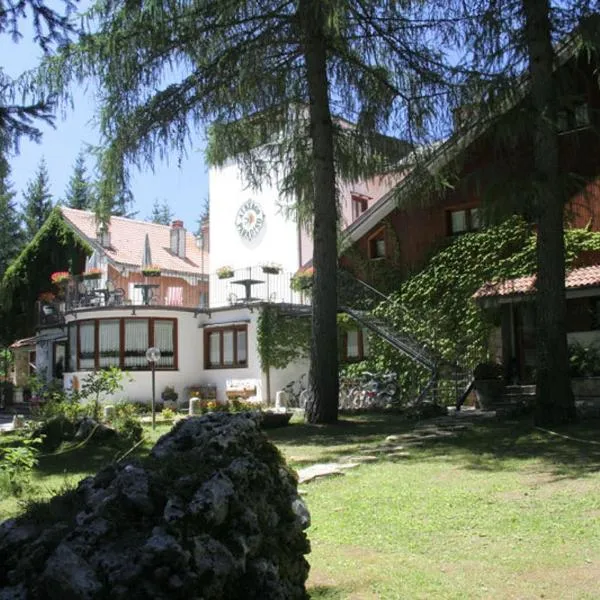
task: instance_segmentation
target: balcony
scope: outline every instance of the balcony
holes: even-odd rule
[[[293,273],[281,271],[277,273],[269,273],[264,271],[262,267],[247,267],[233,270],[231,276],[224,278],[219,278],[216,273],[211,273],[209,277],[210,301],[210,308],[243,304],[249,304],[261,302],[278,303],[297,305],[310,305],[311,301],[310,291],[296,291],[292,289],[291,284]]]
[[[161,307],[193,309],[200,311],[209,309],[209,288],[210,292],[210,308],[244,305],[266,302],[294,305],[310,305],[310,291],[296,291],[291,288],[292,272],[265,273],[260,266],[234,270],[231,277],[220,279],[216,274],[180,277],[166,276],[143,278],[140,273],[134,272],[127,277],[118,276],[113,278],[84,279],[79,276],[73,277],[63,291],[63,297],[49,302],[41,301],[36,304],[37,327],[47,327],[63,325],[65,312],[82,310],[127,307]]]

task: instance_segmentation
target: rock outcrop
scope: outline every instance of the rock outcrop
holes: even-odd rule
[[[215,413],[179,422],[170,433],[160,438],[147,460],[112,466],[82,481],[77,488],[0,525],[0,600],[7,599],[157,599],[199,599],[290,600],[307,598],[305,584],[309,568],[304,556],[310,549],[304,530],[311,524],[307,508],[297,494],[295,475],[288,469],[276,448],[266,439],[252,415]]]

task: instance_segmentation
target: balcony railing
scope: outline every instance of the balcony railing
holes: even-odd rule
[[[211,273],[209,278],[210,296],[210,306],[215,307],[263,302],[307,305],[311,303],[311,296],[310,291],[296,291],[291,288],[293,273],[287,272],[272,273],[264,272],[262,267],[249,267],[234,270],[232,276],[225,278],[219,278],[215,273]]]
[[[143,278],[134,274],[135,279],[122,277],[111,280],[103,278],[95,279],[72,278],[64,289],[62,299],[49,302],[37,302],[37,326],[44,327],[63,324],[63,314],[81,309],[149,306],[190,308],[198,310],[208,309],[210,295],[210,308],[266,302],[309,306],[311,299],[310,291],[296,291],[291,288],[292,272],[265,273],[260,266],[235,270],[230,278],[221,279],[215,274],[202,276],[176,277],[166,276]]]
[[[123,306],[162,306],[200,309],[208,303],[208,288],[206,278],[192,276],[184,277],[160,276],[162,277],[132,278],[120,277],[112,280],[103,278],[93,279],[84,279],[80,277],[75,277],[70,281],[65,293],[64,308],[68,311],[87,308],[118,307]]]

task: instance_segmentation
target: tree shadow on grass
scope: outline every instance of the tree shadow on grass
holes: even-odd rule
[[[345,419],[332,426],[295,425],[269,434],[273,442],[283,449],[298,446],[315,446],[319,448],[318,462],[336,462],[357,454],[369,453],[384,461],[442,460],[469,469],[497,472],[513,468],[512,460],[540,459],[555,478],[579,478],[600,471],[600,444],[593,443],[600,440],[600,421],[589,421],[558,429],[561,437],[535,428],[530,418],[506,421],[494,419],[445,418],[410,423],[397,415],[375,414]],[[303,458],[291,461],[297,468],[316,461]],[[390,434],[394,436],[392,441],[385,441]]]
[[[312,586],[307,589],[309,596],[310,600],[341,600],[345,597],[342,590],[334,586],[319,585],[317,586]]]

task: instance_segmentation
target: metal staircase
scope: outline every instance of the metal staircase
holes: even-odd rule
[[[472,377],[469,372],[439,357],[435,350],[435,331],[429,340],[417,340],[405,330],[411,325],[423,321],[399,305],[399,322],[396,324],[382,316],[383,308],[391,299],[368,284],[342,269],[338,274],[338,300],[339,310],[347,314],[362,326],[379,336],[401,353],[429,372],[429,379],[419,392],[413,404],[418,404],[428,399],[437,403],[440,394],[455,396],[457,409],[461,406],[472,387]]]

